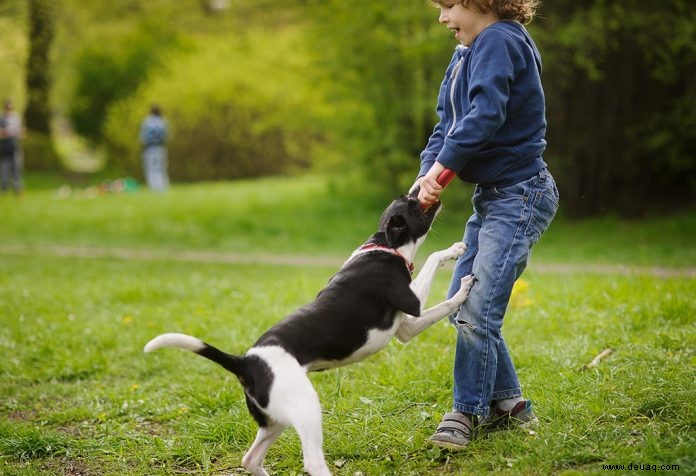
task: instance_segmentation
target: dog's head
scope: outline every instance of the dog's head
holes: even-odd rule
[[[385,245],[393,249],[412,248],[413,252],[408,254],[414,255],[415,251],[425,239],[437,214],[442,209],[439,201],[424,211],[415,197],[410,195],[404,195],[393,201],[382,214],[379,226],[379,233],[384,235]]]

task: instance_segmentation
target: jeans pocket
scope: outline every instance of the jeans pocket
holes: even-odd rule
[[[529,180],[518,183],[510,186],[500,187],[495,186],[490,189],[493,194],[501,198],[517,198],[526,199],[528,195],[529,191],[529,182],[534,179],[529,179]]]
[[[545,189],[536,191],[531,208],[531,217],[526,231],[526,235],[532,245],[536,244],[543,233],[547,230],[555,215],[558,208],[558,193],[552,181],[550,186]]]

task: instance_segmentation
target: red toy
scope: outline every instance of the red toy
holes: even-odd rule
[[[451,169],[445,168],[440,174],[437,179],[437,183],[441,185],[443,188],[447,186],[455,177],[456,176],[456,172]]]

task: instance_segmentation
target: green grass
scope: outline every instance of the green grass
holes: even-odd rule
[[[143,355],[142,345],[159,332],[179,331],[197,335],[231,352],[243,352],[263,330],[296,307],[310,300],[336,270],[331,266],[284,266],[76,258],[4,252],[0,249],[0,445],[0,475],[240,474],[240,459],[253,440],[257,428],[245,409],[241,388],[233,377],[213,364],[188,353],[169,349]],[[477,441],[464,453],[439,452],[426,442],[444,412],[450,409],[454,331],[443,321],[405,346],[393,342],[379,355],[353,366],[312,375],[324,408],[325,453],[332,470],[338,475],[413,474],[605,474],[602,464],[679,465],[680,470],[661,474],[687,474],[696,472],[695,285],[693,277],[652,278],[644,275],[548,274],[530,268],[514,299],[503,329],[526,391],[543,423],[533,433],[522,431],[500,433]],[[358,207],[349,206],[345,193],[333,193],[325,181],[314,179],[270,181],[178,187],[164,197],[143,193],[57,199],[53,191],[30,192],[19,200],[0,196],[0,245],[23,243],[176,250],[191,249],[317,255],[344,257],[371,232],[379,216],[379,205],[372,199],[351,199]],[[637,255],[629,264],[693,266],[693,217],[680,216],[640,224],[608,219],[579,223],[559,221],[535,251],[535,261],[623,263],[622,257]],[[266,466],[273,475],[301,474],[302,463],[297,435],[289,429],[270,450]],[[447,245],[459,235],[464,206],[443,216],[428,244],[432,249]],[[615,351],[594,370],[577,370],[608,346]],[[449,281],[447,268],[439,275],[434,296],[442,295]]]
[[[268,179],[253,181],[177,186],[170,194],[158,195],[142,190],[136,193],[99,194],[93,189],[78,188],[60,194],[56,181],[53,187],[31,192],[17,201],[14,196],[0,195],[2,222],[0,229],[0,244],[93,246],[167,250],[210,250],[222,252],[267,252],[344,257],[374,231],[386,201],[372,196],[365,197],[342,190],[329,180],[311,176],[297,179]],[[535,261],[545,262],[683,266],[696,266],[696,213],[684,213],[645,221],[627,221],[609,217],[574,222],[558,218],[535,251]],[[472,209],[467,200],[471,190],[454,183],[444,197],[445,207],[424,252],[462,238],[463,227]]]

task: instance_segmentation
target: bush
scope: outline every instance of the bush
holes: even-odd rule
[[[347,2],[341,0],[311,1],[315,52],[330,79],[330,89],[326,101],[334,107],[324,126],[335,133],[333,147],[345,157],[349,157],[350,163],[370,185],[377,183],[387,196],[403,192],[413,183],[419,167],[419,156],[437,121],[435,110],[438,89],[449,59],[456,45],[437,22],[438,11],[424,2],[407,2],[395,8],[392,4],[367,0]]]
[[[270,40],[266,33],[254,32],[243,38],[231,35],[220,38],[203,38],[195,42],[190,52],[174,58],[160,69],[134,96],[116,104],[109,110],[106,128],[106,144],[110,165],[119,167],[134,175],[140,171],[138,135],[139,126],[151,102],[160,104],[170,125],[170,138],[168,145],[171,179],[176,180],[227,179],[283,173],[294,168],[308,166],[317,137],[316,120],[320,105],[311,94],[310,84],[302,80],[308,69],[307,59],[301,53],[297,31],[278,31]],[[285,56],[285,49],[294,49],[292,57]]]
[[[111,105],[132,95],[147,79],[149,73],[163,62],[166,54],[174,48],[180,46],[179,40],[164,27],[151,21],[141,22],[134,31],[106,34],[87,42],[78,52],[73,60],[76,79],[72,100],[69,104],[68,116],[76,132],[93,143],[98,145],[103,139],[103,127],[107,112]]]

